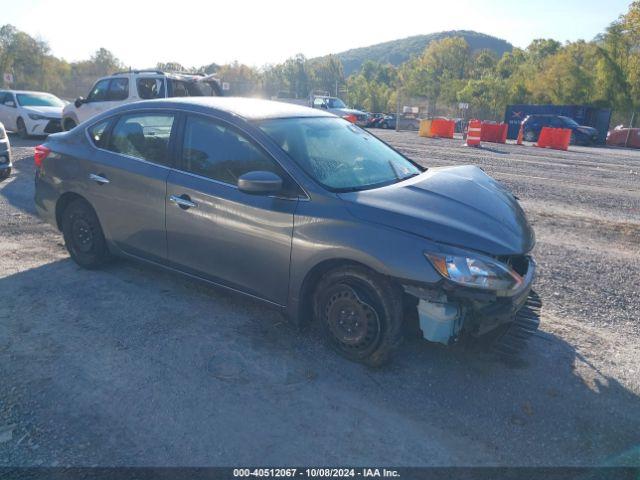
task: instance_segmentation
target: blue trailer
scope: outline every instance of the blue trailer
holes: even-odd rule
[[[567,116],[573,119],[579,124],[593,127],[598,130],[598,143],[604,144],[605,143],[610,121],[611,113],[611,109],[603,109],[581,105],[539,105],[522,104],[518,105],[508,105],[505,114],[505,121],[508,125],[508,129],[507,138],[516,140],[521,122],[525,119],[527,115],[536,114],[547,114]]]

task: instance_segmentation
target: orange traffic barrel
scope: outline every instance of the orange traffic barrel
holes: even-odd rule
[[[476,147],[481,147],[481,135],[482,125],[481,121],[477,120],[471,120],[469,123],[466,141],[465,146]]]

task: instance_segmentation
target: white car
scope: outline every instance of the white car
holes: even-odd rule
[[[11,161],[11,151],[9,139],[7,135],[4,127],[2,123],[0,123],[0,181],[1,181],[9,177],[11,173],[12,164]]]
[[[51,94],[43,92],[14,90],[0,90],[0,120],[7,130],[18,132],[23,139],[32,136],[41,136],[61,131],[61,124],[62,112],[65,102],[59,98]]]
[[[123,72],[119,72],[107,77],[101,78],[94,84],[86,99],[79,96],[75,101],[64,108],[62,125],[63,129],[67,131],[88,119],[111,108],[127,103],[142,100],[170,97],[201,96],[221,96],[221,89],[218,80],[212,76],[163,72],[158,70],[134,70]]]

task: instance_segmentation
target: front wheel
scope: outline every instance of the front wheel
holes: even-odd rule
[[[382,129],[388,129],[389,127],[387,123],[386,122],[382,122],[384,123],[380,123],[382,124],[380,125]]]
[[[375,367],[380,366],[387,362],[393,352],[402,341],[402,295],[398,287],[384,277],[361,266],[346,266],[331,270],[323,276],[317,286],[314,296],[314,310],[315,320],[319,323],[323,336],[328,344],[339,353],[350,360],[359,362]]]
[[[62,229],[66,247],[73,260],[81,266],[88,269],[95,269],[105,264],[110,258],[103,232],[97,216],[89,203],[81,198],[72,201],[65,209],[62,215]]]
[[[68,118],[63,121],[63,128],[65,131],[69,131],[73,129],[77,125],[75,121],[73,119],[69,118]]]
[[[28,139],[29,135],[25,124],[23,119],[22,118],[18,118],[17,123],[17,127],[18,135],[23,139]]]
[[[2,181],[8,178],[10,178],[9,177],[11,173],[11,168],[0,169],[0,181]]]

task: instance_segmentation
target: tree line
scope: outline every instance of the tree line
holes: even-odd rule
[[[501,119],[507,104],[527,103],[582,104],[614,109],[614,122],[626,121],[628,113],[640,108],[640,1],[633,1],[629,9],[593,40],[562,43],[552,39],[536,39],[525,49],[515,48],[499,57],[490,50],[472,51],[464,39],[459,37],[446,38],[430,43],[421,55],[415,56],[398,67],[367,61],[361,67],[359,71],[345,78],[340,60],[333,55],[311,60],[299,54],[281,63],[254,67],[235,62],[224,65],[213,64],[197,67],[185,67],[175,62],[159,63],[154,68],[197,73],[213,73],[230,85],[230,94],[274,98],[307,98],[312,91],[341,96],[351,106],[373,112],[395,111],[399,103],[408,104],[416,98],[426,106],[428,115],[454,114],[459,102],[469,103],[471,115],[489,119]],[[14,88],[44,90],[68,99],[86,94],[97,78],[127,68],[111,52],[101,47],[88,61],[68,62],[53,55],[45,41],[34,38],[10,25],[0,27],[0,73],[7,72],[14,75]]]

